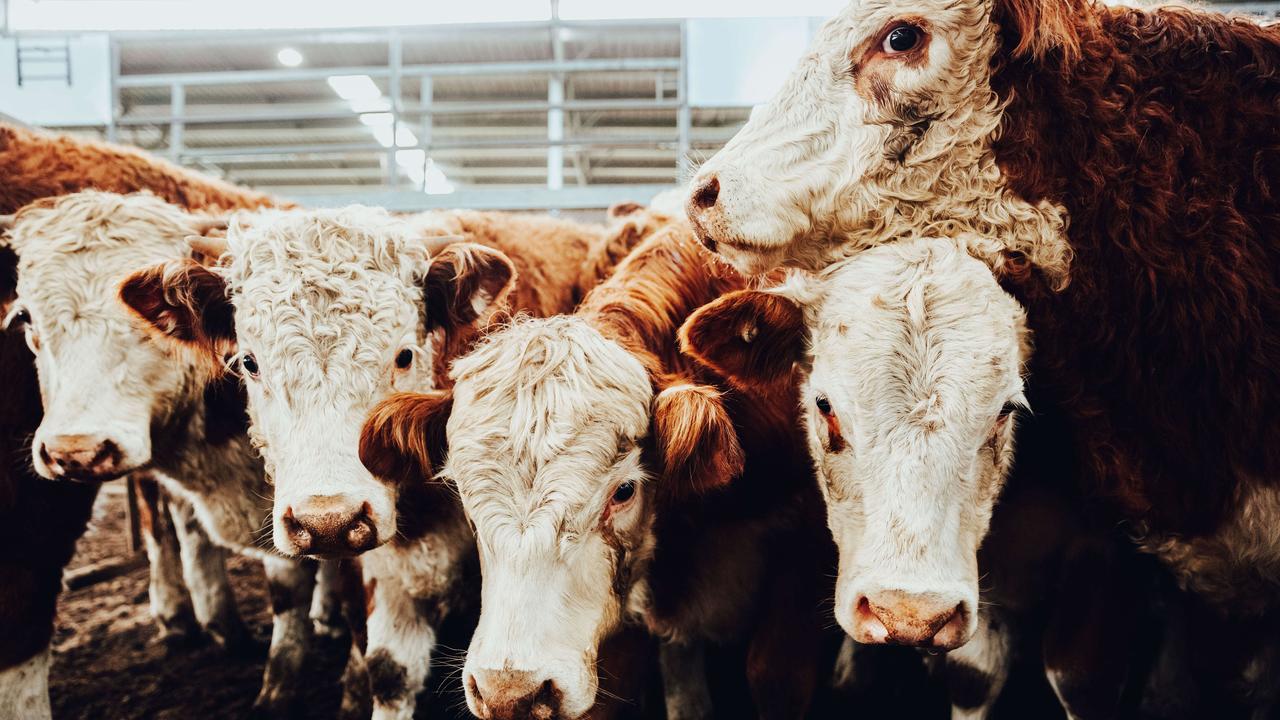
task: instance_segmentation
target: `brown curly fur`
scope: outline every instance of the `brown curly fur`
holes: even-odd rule
[[[43,416],[32,358],[20,333],[0,333],[0,458],[0,545],[6,549],[0,562],[0,669],[23,662],[48,646],[63,566],[68,562],[89,515],[98,485],[50,482],[34,476],[29,465],[28,441]],[[275,203],[266,195],[238,188],[153,158],[133,149],[0,125],[0,214],[9,214],[34,201],[92,188],[123,193],[148,190],[190,209],[222,209],[258,207]],[[7,250],[0,253],[0,284],[12,292],[12,277],[16,270],[16,257]]]
[[[1275,234],[1280,224],[1280,27],[1263,28],[1247,20],[1179,8],[1146,11],[1106,7],[1088,2],[1002,0],[995,11],[1004,28],[1003,51],[995,59],[993,86],[1009,102],[995,156],[1014,189],[1031,202],[1046,198],[1067,207],[1075,259],[1069,288],[1057,294],[1036,274],[1006,282],[1028,307],[1037,345],[1033,376],[1072,418],[1084,475],[1153,531],[1205,533],[1221,522],[1245,481],[1280,479],[1280,247]],[[1060,19],[1069,9],[1075,20],[1053,40],[1026,42],[1025,9],[1032,4]]]

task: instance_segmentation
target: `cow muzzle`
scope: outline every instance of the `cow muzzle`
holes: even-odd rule
[[[326,558],[351,557],[372,549],[386,541],[386,537],[379,537],[377,515],[371,502],[348,495],[310,496],[284,509],[277,527],[277,548],[291,555],[306,555]]]
[[[104,481],[119,477],[136,468],[130,467],[126,460],[124,452],[116,441],[105,436],[89,434],[58,434],[36,441],[34,450],[36,455],[35,467],[41,475],[53,480]]]
[[[971,633],[973,610],[963,598],[947,593],[922,592],[917,593],[888,589],[858,595],[853,609],[852,636],[857,642],[868,644],[890,644],[952,651],[967,642]]]
[[[467,677],[466,692],[478,717],[484,720],[548,720],[561,717],[563,693],[553,680],[529,671],[477,669]]]

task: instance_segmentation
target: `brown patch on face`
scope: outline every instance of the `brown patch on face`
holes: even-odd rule
[[[611,560],[612,566],[611,590],[621,606],[624,604],[632,586],[635,573],[633,551],[636,544],[617,532],[610,521],[612,514],[607,512],[602,516],[599,529],[606,544],[613,552]],[[641,496],[641,490],[637,489],[637,497],[630,501],[642,503],[640,511],[642,516],[637,523],[637,527],[652,527],[650,520],[654,511],[654,504],[647,498]]]
[[[854,77],[855,89],[862,97],[884,108],[890,107],[893,87],[892,79],[896,71],[898,62],[914,69],[927,65],[931,37],[926,20],[919,16],[905,16],[891,20],[869,39],[855,48],[851,55],[854,59],[851,72]],[[883,44],[892,30],[905,25],[913,27],[921,36],[915,48],[902,53],[889,54],[884,51]]]
[[[842,434],[840,422],[838,418],[833,412],[829,414],[822,414],[828,428],[828,440],[827,442],[828,450],[833,453],[840,453],[848,446]]]

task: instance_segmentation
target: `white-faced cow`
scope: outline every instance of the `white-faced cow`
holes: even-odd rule
[[[801,411],[839,554],[834,617],[857,643],[907,645],[946,650],[945,671],[957,717],[985,717],[1010,673],[1020,633],[1042,638],[1047,676],[1072,717],[1115,717],[1135,663],[1135,615],[1141,585],[1110,573],[1125,545],[1078,517],[1067,492],[1048,483],[1023,483],[1005,492],[1013,457],[1015,415],[1025,406],[1022,377],[1031,348],[1023,308],[999,286],[987,264],[969,255],[968,243],[922,238],[876,247],[813,276],[796,274],[780,288],[731,293],[693,314],[681,330],[682,348],[748,392],[777,383],[798,368]],[[1104,602],[1102,617],[1093,608]]]
[[[1083,0],[964,0],[960,2],[855,0],[824,28],[788,83],[695,178],[687,206],[702,238],[735,265],[754,272],[782,264],[816,269],[868,247],[905,238],[974,233],[995,242],[1006,259],[1004,284],[1024,305],[1038,342],[1030,373],[1039,408],[1068,417],[1067,432],[1084,491],[1111,498],[1143,548],[1156,554],[1194,591],[1234,621],[1267,619],[1280,599],[1280,547],[1271,519],[1280,516],[1280,379],[1274,360],[1280,348],[1277,218],[1280,214],[1280,121],[1280,27],[1188,8],[1132,9]],[[1274,671],[1241,659],[1238,682],[1274,700]],[[1276,641],[1280,629],[1268,621],[1234,640],[1244,655]]]
[[[280,557],[268,548],[263,523],[269,516],[271,490],[247,436],[244,403],[234,382],[207,382],[217,369],[203,356],[187,351],[176,352],[152,340],[147,328],[119,300],[120,284],[134,270],[164,260],[190,257],[184,238],[198,233],[209,222],[147,193],[124,195],[89,191],[33,203],[17,213],[6,243],[19,255],[17,293],[6,324],[23,332],[36,362],[45,415],[31,444],[31,460],[38,474],[51,479],[106,480],[150,468],[168,491],[190,503],[200,523],[218,545],[261,558],[267,571],[275,615],[270,657],[256,709],[268,717],[285,711],[295,692],[311,628],[309,614],[315,565]],[[192,600],[206,614],[235,616],[233,599],[225,592]],[[210,554],[205,561],[221,561],[221,555]]]
[[[206,270],[188,262],[138,274],[130,283],[146,290],[126,299],[162,332],[217,358],[230,353],[248,390],[251,435],[264,456],[274,487],[273,542],[288,555],[336,556],[361,554],[369,606],[367,653],[354,661],[368,667],[375,710],[378,717],[409,717],[427,677],[439,626],[445,616],[467,608],[476,578],[474,541],[454,495],[438,487],[374,477],[358,459],[359,433],[372,406],[398,391],[422,391],[436,388],[450,359],[466,348],[489,317],[509,303],[515,309],[542,315],[571,310],[617,252],[604,229],[551,219],[453,211],[398,218],[380,209],[358,207],[256,216],[250,226],[231,225],[221,267]]]
[[[597,701],[599,647],[630,618],[638,618],[673,651],[664,653],[670,716],[691,717],[710,710],[697,682],[697,642],[748,640],[746,667],[757,709],[764,717],[802,717],[814,689],[829,542],[819,530],[820,506],[800,436],[788,419],[792,404],[788,383],[753,398],[732,394],[678,353],[675,330],[692,310],[745,281],[702,251],[686,228],[674,226],[643,242],[572,316],[518,320],[488,335],[474,351],[453,363],[453,392],[395,397],[375,410],[365,431],[361,457],[380,474],[413,475],[421,482],[438,473],[456,486],[476,533],[483,576],[481,617],[468,651],[463,675],[469,709],[486,720],[585,716]]]
[[[84,527],[99,485],[95,483],[50,483],[32,472],[27,445],[42,416],[37,379],[30,352],[20,332],[0,333],[0,377],[5,389],[0,395],[0,523],[7,557],[0,564],[0,716],[9,713],[26,718],[48,718],[50,711],[47,683],[50,639],[62,572]],[[208,177],[126,147],[0,124],[0,214],[9,214],[36,200],[92,188],[123,193],[149,189],[169,201],[190,209],[225,210],[279,204],[274,198]],[[10,303],[16,280],[16,254],[0,246],[0,309]],[[162,569],[166,559],[154,558]]]

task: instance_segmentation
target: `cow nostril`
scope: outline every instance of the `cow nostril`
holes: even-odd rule
[[[42,443],[39,448],[40,457],[43,463],[48,466],[53,466],[53,461],[47,449],[46,445]]]
[[[476,678],[474,674],[469,674],[467,679],[468,689],[472,694],[477,703],[483,702],[483,696],[479,688]]]
[[[346,533],[346,540],[351,550],[362,551],[372,548],[376,539],[376,531],[369,516],[365,513],[358,517],[349,528]]]
[[[704,210],[714,207],[717,203],[720,190],[720,184],[717,176],[713,176],[701,184],[694,193],[692,200],[695,207]]]
[[[311,548],[312,540],[311,533],[295,518],[292,507],[287,507],[282,517],[282,521],[287,535],[300,552],[304,552]]]
[[[91,467],[95,468],[99,468],[104,465],[114,466],[118,464],[120,459],[120,452],[118,447],[112,440],[105,440],[99,447],[91,462]]]

